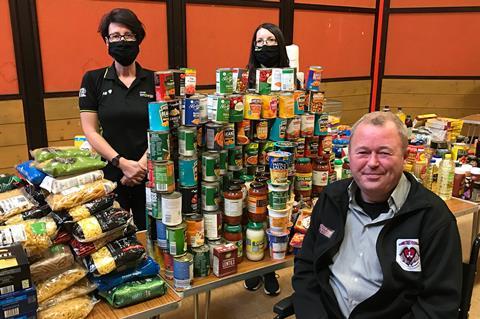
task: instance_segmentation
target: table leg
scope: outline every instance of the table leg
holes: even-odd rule
[[[211,292],[209,289],[205,294],[205,319],[208,319],[209,315],[209,309],[211,297]]]
[[[198,294],[196,294],[193,296],[194,300],[194,319],[198,319],[199,311],[199,298]]]

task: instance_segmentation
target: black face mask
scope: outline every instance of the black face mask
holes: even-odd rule
[[[261,47],[255,47],[254,54],[256,60],[260,63],[266,67],[271,67],[278,66],[278,65],[280,61],[280,57],[279,46],[277,45],[271,46],[267,46],[265,45]]]
[[[128,66],[132,64],[135,60],[139,52],[139,45],[137,41],[121,41],[117,42],[113,42],[109,43],[108,50],[110,56],[111,56],[119,63],[123,66]]]

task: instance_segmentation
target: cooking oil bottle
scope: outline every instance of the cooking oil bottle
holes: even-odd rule
[[[427,166],[423,183],[423,187],[424,186],[428,189],[433,191],[433,186],[432,188],[433,181],[433,177],[434,171],[436,164],[435,165],[436,161],[433,159],[431,159]]]
[[[440,163],[438,175],[438,195],[444,200],[449,200],[452,196],[452,191],[453,187],[454,173],[455,165],[451,157],[451,154],[445,154],[444,159]]]
[[[403,122],[401,123],[405,123],[406,118],[406,114],[402,111],[402,107],[398,107],[398,109],[396,113],[394,114]]]

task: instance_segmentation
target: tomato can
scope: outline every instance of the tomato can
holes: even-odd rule
[[[186,187],[196,186],[198,182],[198,173],[197,175],[198,160],[196,155],[192,156],[185,156],[181,155],[178,160],[179,170],[179,185]]]
[[[294,68],[287,67],[282,69],[281,82],[281,90],[284,91],[294,91],[296,86],[296,69]]]
[[[220,157],[219,153],[213,152],[204,152],[202,155],[202,180],[205,181],[210,182],[214,182],[218,181],[220,174]]]
[[[273,78],[272,77],[272,69],[270,68],[257,68],[256,71],[256,92],[260,94],[269,94],[271,93],[272,83]]]
[[[208,246],[206,245],[201,245],[203,246],[192,248],[191,250],[192,256],[193,254],[194,273],[194,277],[205,277],[209,275],[210,273],[210,250]]]
[[[261,120],[253,121],[254,127],[253,133],[254,135],[254,139],[257,140],[267,140],[268,138],[268,120],[264,119],[259,119]]]
[[[148,158],[154,161],[169,160],[170,158],[170,146],[169,131],[153,131],[149,130],[147,133],[148,151]]]
[[[233,72],[234,70],[230,68],[221,68],[216,70],[216,93],[219,94],[232,94],[234,90],[233,76]]]
[[[323,67],[319,66],[310,66],[308,72],[306,84],[306,89],[313,92],[317,92],[320,91],[321,77],[322,77]]]
[[[270,94],[268,95],[261,95],[262,101],[262,106],[261,117],[264,119],[272,119],[277,117],[277,111],[279,102],[278,100],[278,96],[275,94]]]
[[[300,137],[301,121],[301,120],[300,116],[295,116],[295,117],[288,119],[287,118],[286,137],[288,139],[295,139],[299,137]]]
[[[155,188],[157,192],[164,193],[170,193],[174,191],[175,189],[174,161],[153,161],[154,168],[155,182]]]
[[[304,113],[305,109],[306,97],[305,91],[301,90],[296,90],[293,92],[294,102],[294,112],[296,115],[300,115]]]
[[[202,211],[216,211],[219,209],[220,197],[220,187],[219,182],[202,182],[201,187],[201,195]]]
[[[189,98],[183,98],[181,106],[181,124],[185,126],[195,126],[200,124],[200,99],[197,97],[191,97]]]
[[[203,245],[205,240],[204,233],[204,220],[202,214],[196,214],[190,215],[185,217],[185,222],[187,226],[186,234],[187,236],[187,245],[190,247],[199,247]]]
[[[212,211],[205,211],[203,212],[205,228],[205,236],[209,242],[213,240],[217,240],[221,238],[222,226],[222,214],[219,210],[216,210]]]
[[[187,127],[183,126],[178,129],[178,154],[186,156],[193,156],[197,154],[197,127]]]
[[[260,95],[253,93],[248,93],[245,95],[244,106],[244,118],[246,119],[253,120],[257,120],[261,118],[261,113],[263,105],[263,101]]]
[[[309,137],[306,137],[305,140],[305,149],[304,153],[305,157],[313,158],[317,158],[318,156],[319,142],[319,137],[317,136],[313,136]]]
[[[181,124],[181,106],[180,108],[181,103],[180,99],[174,99],[167,101],[168,106],[169,126],[170,130],[173,131],[177,130]]]
[[[164,101],[169,100],[175,97],[175,85],[172,71],[158,71],[154,73],[154,78],[156,98],[157,101]]]
[[[258,164],[258,156],[259,146],[258,142],[251,142],[251,143],[245,146],[244,153],[244,158],[245,166],[254,166]]]
[[[250,137],[249,139],[250,133],[250,129],[251,121],[247,119],[245,119],[241,122],[235,123],[236,135],[236,144],[239,145],[247,145],[250,141]]]
[[[229,170],[234,169],[238,167],[242,168],[243,166],[243,153],[242,146],[238,145],[228,151],[228,168]]]
[[[219,151],[223,149],[224,147],[224,136],[223,125],[222,125],[218,123],[207,123],[205,127],[206,133],[206,145],[208,150],[215,151]]]
[[[272,125],[270,129],[269,139],[272,141],[280,141],[285,140],[286,134],[287,123],[287,119],[279,118],[275,118]]]
[[[281,118],[292,118],[295,116],[294,113],[294,103],[293,94],[288,92],[285,92],[279,95],[279,109],[278,116]]]
[[[167,231],[167,235],[168,247],[169,253],[173,256],[180,256],[185,254],[187,249],[186,234],[186,224],[184,223],[179,224],[179,225],[171,227],[166,227]]]
[[[179,291],[183,291],[191,288],[191,284],[193,280],[193,255],[187,252],[184,256],[174,257],[173,273],[174,281],[174,286],[175,290]]]
[[[230,101],[229,112],[229,121],[232,122],[241,122],[243,121],[244,113],[244,108],[243,95],[238,94],[234,94],[229,96]]]
[[[180,72],[182,72],[180,76],[181,80],[183,77],[183,93],[180,86],[180,91],[177,95],[184,96],[182,95],[190,96],[195,94],[196,86],[196,69],[190,68],[181,68]],[[175,81],[176,87],[176,93],[177,91],[177,81]]]
[[[148,106],[149,126],[150,130],[157,131],[169,131],[169,118],[168,103],[164,101],[160,101],[156,102],[148,102]]]
[[[224,133],[224,148],[227,149],[234,148],[235,146],[235,128],[234,123],[227,123],[229,124],[225,124],[223,129]]]
[[[222,176],[226,174],[227,173],[227,169],[228,153],[230,149],[229,150],[225,149],[221,151],[219,151],[219,175]]]
[[[310,137],[314,135],[314,130],[315,116],[316,115],[308,113],[304,113],[306,114],[301,115],[301,124],[300,135],[303,137]]]
[[[182,215],[187,216],[185,215],[190,215],[195,214],[199,212],[199,205],[198,186],[186,187],[180,185],[179,188],[179,192],[181,193],[182,197]]]
[[[182,200],[180,192],[173,192],[170,194],[161,194],[161,200],[162,220],[165,225],[170,226],[174,226],[179,225],[182,221]]]

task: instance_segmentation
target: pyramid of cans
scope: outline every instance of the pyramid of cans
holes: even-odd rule
[[[195,71],[191,69],[162,71],[155,74],[157,101],[149,104],[150,130],[148,134],[149,148],[149,181],[146,188],[149,237],[154,254],[164,266],[166,279],[173,279],[175,290],[189,289],[194,277],[208,276],[211,272],[220,277],[235,273],[238,265],[245,258],[254,261],[263,260],[265,249],[270,248],[271,259],[284,259],[287,248],[294,199],[308,200],[319,193],[329,178],[315,173],[311,161],[323,153],[323,143],[328,148],[328,114],[322,113],[324,94],[320,91],[321,67],[310,67],[306,86],[307,90],[297,90],[296,70],[292,68],[262,68],[256,70],[256,89],[248,90],[248,71],[240,68],[218,69],[216,73],[216,93],[207,95],[195,93]]]

